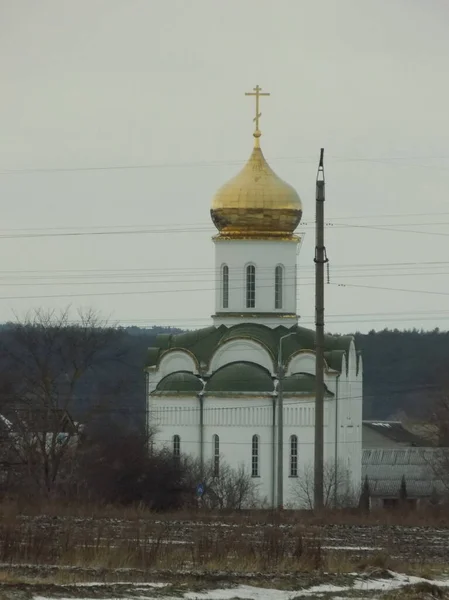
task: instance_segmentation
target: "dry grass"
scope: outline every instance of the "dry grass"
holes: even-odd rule
[[[449,593],[448,591],[428,583],[419,583],[417,584],[404,587],[404,588],[386,593],[382,598],[385,600],[441,600],[449,598]]]
[[[401,556],[394,539],[394,527],[391,540],[387,537],[387,550],[376,550],[376,537],[365,539],[361,545],[367,544],[374,549],[363,554],[363,558],[355,553],[342,550],[323,549],[320,525],[347,525],[353,541],[358,544],[356,525],[390,525],[394,516],[394,525],[415,525],[424,521],[427,527],[432,519],[424,519],[424,513],[363,515],[352,513],[327,512],[320,515],[287,511],[281,514],[261,511],[231,514],[191,511],[170,514],[152,513],[144,507],[125,508],[110,506],[71,505],[53,502],[25,507],[13,502],[0,504],[0,561],[4,566],[0,583],[17,577],[17,566],[22,565],[21,579],[67,582],[96,580],[114,581],[128,579],[125,569],[133,580],[145,580],[146,573],[226,573],[233,576],[258,573],[280,576],[297,573],[325,572],[338,574],[387,569],[429,577],[441,571],[441,564],[433,564],[431,559],[411,561]],[[433,526],[445,527],[439,519]]]
[[[301,571],[325,568],[325,562],[319,541],[308,540],[305,544],[299,532],[286,533],[277,528],[265,529],[259,539],[248,535],[246,529],[238,527],[231,530],[195,531],[189,540],[174,539],[172,528],[163,523],[135,522],[127,525],[126,530],[112,522],[106,525],[105,521],[89,523],[86,527],[76,526],[72,520],[41,524],[36,520],[23,521],[19,519],[0,524],[0,561],[4,564],[59,565],[111,569],[169,569],[176,565],[177,569],[193,569],[222,570],[239,572],[290,571]]]
[[[0,503],[0,518],[19,515],[38,516],[45,514],[50,517],[67,517],[101,519],[117,519],[129,521],[191,521],[209,523],[217,521],[235,525],[270,523],[276,525],[300,523],[310,525],[385,525],[449,527],[449,507],[425,507],[415,510],[374,510],[369,513],[362,512],[357,509],[327,509],[320,512],[314,512],[307,510],[286,510],[281,513],[271,510],[257,510],[233,512],[201,510],[189,508],[175,512],[153,512],[143,505],[123,506],[61,501],[20,502],[13,500]]]

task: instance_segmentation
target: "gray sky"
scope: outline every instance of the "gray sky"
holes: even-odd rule
[[[297,188],[304,205],[304,239],[300,260],[299,310],[304,326],[313,323],[314,184],[319,148],[325,146],[327,187],[326,220],[332,224],[325,233],[332,281],[326,288],[327,329],[334,331],[391,327],[447,328],[449,321],[449,150],[449,88],[447,69],[449,50],[449,4],[444,0],[215,0],[0,0],[0,190],[1,212],[0,321],[33,307],[91,306],[124,323],[205,326],[213,309],[213,230],[209,217],[210,200],[218,187],[238,171],[251,152],[253,103],[243,94],[258,84],[273,95],[262,103],[263,152],[277,173]],[[145,234],[77,236],[3,237],[17,233],[98,232],[147,230]]]

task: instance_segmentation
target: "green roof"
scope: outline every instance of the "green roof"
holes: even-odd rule
[[[291,333],[296,334],[285,339],[282,344],[283,359],[284,363],[295,353],[302,350],[315,350],[315,331],[298,326],[290,328],[280,326],[273,329],[261,324],[251,323],[245,323],[228,327],[221,325],[217,327],[213,326],[206,328],[179,334],[162,334],[157,336],[155,346],[148,349],[146,367],[156,366],[164,352],[171,349],[183,349],[189,351],[195,358],[198,364],[207,367],[213,355],[220,346],[231,339],[244,338],[249,338],[263,345],[272,356],[274,363],[278,361],[279,342],[282,336]],[[350,344],[353,339],[353,336],[337,336],[325,335],[325,358],[328,366],[340,372],[342,356],[348,353]]]
[[[193,394],[195,395],[203,389],[203,384],[199,378],[192,373],[184,371],[179,371],[170,374],[163,378],[158,384],[154,393],[170,393]]]
[[[206,393],[227,392],[242,392],[265,393],[272,393],[274,390],[274,382],[269,372],[265,369],[257,364],[246,362],[235,362],[222,367],[213,374],[208,381],[206,387]]]
[[[241,361],[228,364],[217,371],[208,379],[205,388],[199,377],[190,372],[180,371],[169,374],[159,382],[152,395],[170,395],[177,394],[181,395],[196,396],[201,390],[211,394],[220,393],[274,393],[274,382],[269,372],[264,368],[254,363]],[[314,375],[306,373],[297,373],[284,378],[283,387],[284,394],[296,394],[301,393],[314,395],[316,391],[316,379]],[[324,386],[326,397],[334,395]]]
[[[284,378],[283,383],[283,391],[285,394],[292,393],[307,393],[315,395],[316,391],[316,379],[315,375],[304,373],[296,373]],[[333,395],[324,385],[325,396],[334,396]]]

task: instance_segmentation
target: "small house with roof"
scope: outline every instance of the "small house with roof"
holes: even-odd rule
[[[240,173],[217,192],[212,202],[211,217],[219,233],[213,238],[215,249],[215,310],[212,327],[174,335],[160,334],[147,356],[148,425],[154,432],[151,440],[159,447],[167,447],[176,456],[186,454],[196,458],[203,464],[212,460],[217,477],[223,462],[236,469],[242,467],[256,481],[260,505],[279,506],[277,493],[278,467],[282,463],[283,506],[299,507],[301,503],[297,490],[297,481],[313,465],[316,384],[315,373],[315,332],[298,325],[297,302],[298,253],[300,238],[295,232],[302,215],[302,204],[297,192],[274,173],[262,154],[257,116],[253,152]],[[333,467],[327,470],[340,482],[339,472],[347,474],[345,486],[359,490],[361,479],[363,370],[361,357],[351,336],[325,336],[324,416],[324,441],[325,461]],[[278,428],[278,413],[283,415],[283,427]],[[281,446],[283,459],[278,461]],[[282,389],[283,403],[279,404]]]

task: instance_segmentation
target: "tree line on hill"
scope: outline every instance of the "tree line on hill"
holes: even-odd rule
[[[153,344],[158,333],[171,329],[113,328],[92,311],[80,312],[76,324],[70,320],[68,309],[59,313],[37,310],[21,321],[0,327],[0,489],[7,493],[58,494],[102,501],[143,502],[154,507],[171,507],[195,501],[194,492],[196,482],[209,479],[209,501],[221,507],[239,507],[254,495],[254,487],[245,473],[221,464],[221,478],[213,477],[213,468],[200,469],[198,464],[186,458],[176,461],[164,451],[155,451],[147,444],[144,363],[147,348]],[[367,334],[355,334],[357,347],[363,352],[365,380],[365,416],[379,419],[391,417],[394,412],[403,411],[409,415],[429,419],[429,409],[449,446],[449,403],[445,386],[446,362],[449,352],[449,334],[436,330],[431,332],[384,330]]]
[[[377,332],[373,330],[367,334],[355,333],[356,347],[362,352],[364,372],[364,419],[387,419],[401,413],[413,418],[427,418],[435,399],[449,390],[449,332],[437,330],[427,331],[409,330],[405,331],[384,329]],[[72,389],[71,405],[72,417],[81,420],[86,412],[94,410],[105,413],[114,413],[131,426],[143,429],[145,410],[145,388],[144,365],[147,349],[153,345],[158,334],[166,332],[175,333],[181,330],[165,327],[125,327],[111,329],[110,339],[101,352],[101,367],[89,368],[77,382],[76,389]],[[11,357],[15,355],[17,364],[22,360],[21,368],[25,370],[29,358],[19,357],[23,352],[25,356],[24,341],[18,339],[18,323],[10,323],[0,327],[0,394],[5,398],[5,386],[12,376]],[[45,314],[37,311],[22,323],[22,333],[34,323],[43,319],[48,327],[51,320],[57,325],[61,338],[65,336],[68,343],[72,334],[67,314]],[[96,315],[94,323],[89,312],[91,321],[88,325],[98,327],[106,324]],[[3,400],[0,415],[5,405]]]
[[[412,330],[384,329],[380,331],[371,331],[367,334],[355,333],[356,347],[361,350],[363,356],[364,378],[364,419],[389,419],[397,415],[406,416],[411,419],[431,419],[434,411],[434,406],[447,396],[449,391],[449,332],[436,329],[432,331]]]

